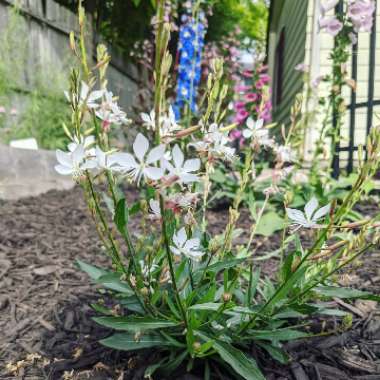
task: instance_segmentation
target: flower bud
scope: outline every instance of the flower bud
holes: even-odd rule
[[[146,297],[149,293],[149,291],[147,287],[143,287],[140,291],[143,296]]]
[[[226,303],[230,301],[231,301],[232,297],[232,294],[227,292],[225,293],[223,293],[222,298],[223,302]]]
[[[194,341],[193,346],[194,351],[199,351],[201,348],[201,343],[199,342],[195,342]]]

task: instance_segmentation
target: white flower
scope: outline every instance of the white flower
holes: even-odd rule
[[[305,205],[304,212],[296,209],[286,208],[286,212],[293,225],[297,226],[296,230],[302,227],[307,228],[318,228],[322,225],[317,224],[318,220],[327,215],[330,211],[331,204],[329,204],[319,209],[318,208],[318,200],[314,197]]]
[[[90,108],[94,109],[99,107],[99,104],[95,102],[102,97],[104,93],[104,90],[90,91],[89,87],[86,83],[82,81],[81,84],[79,103],[79,107],[86,103],[87,107]],[[69,102],[71,101],[69,93],[66,90],[64,93]]]
[[[274,145],[274,141],[269,137],[269,133],[268,129],[264,127],[264,119],[259,119],[255,123],[251,117],[249,117],[246,124],[247,128],[243,130],[243,136],[248,139],[251,138],[255,139],[260,145],[267,146],[272,146]]]
[[[122,111],[117,103],[114,99],[113,92],[107,91],[104,95],[105,100],[103,101],[100,109],[96,111],[96,116],[105,122],[109,124],[114,124],[118,125],[127,124],[131,121],[127,117],[126,112]]]
[[[93,146],[95,143],[95,137],[91,135],[90,136],[83,137],[85,136],[80,136],[79,138],[75,136],[72,142],[68,144],[68,149],[71,153],[72,152],[81,144],[84,148],[87,156],[94,156],[95,154],[95,149],[94,151]]]
[[[135,157],[131,154],[127,153],[118,153],[114,155],[118,165],[117,169],[123,172],[127,172],[138,184],[142,177],[154,180],[160,179],[164,174],[164,169],[153,165],[163,157],[165,152],[165,145],[160,145],[154,148],[148,153],[149,147],[149,140],[139,132],[133,144],[133,150]]]
[[[230,141],[226,133],[221,132],[217,124],[213,123],[210,127],[203,141],[199,141],[189,144],[189,146],[193,146],[197,151],[204,152],[208,152],[212,155],[226,159],[230,160],[234,159],[235,149],[226,145],[230,142]]]
[[[163,136],[167,136],[180,129],[180,126],[177,124],[174,112],[172,106],[169,106],[169,111],[167,116],[162,117],[161,124],[161,135]]]
[[[178,177],[178,182],[186,184],[199,181],[198,175],[192,173],[200,169],[200,159],[189,159],[185,161],[183,152],[176,143],[172,151],[172,159],[174,166],[168,161],[164,160],[163,162],[165,166],[168,170],[170,175]]]
[[[169,107],[168,115],[162,115],[160,118],[160,132],[162,136],[166,136],[171,134],[180,128],[176,121],[174,112],[172,106]],[[145,126],[149,129],[154,131],[156,127],[155,112],[153,109],[149,114],[145,113],[141,113],[140,116],[143,121],[144,126]]]
[[[212,143],[211,153],[217,156],[221,156],[223,158],[231,160],[234,156],[235,152],[235,149],[228,146],[227,145],[230,141],[225,133],[221,132],[217,124],[211,124],[208,137]]]
[[[149,204],[150,208],[150,212],[152,219],[157,219],[161,218],[161,212],[160,205],[159,201],[152,199],[150,199]]]
[[[55,169],[59,174],[64,175],[72,175],[75,180],[82,176],[85,170],[92,169],[96,168],[97,164],[95,160],[86,158],[86,152],[83,145],[78,145],[73,152],[64,152],[60,150],[56,150],[56,155],[58,163],[55,167]]]
[[[185,227],[182,227],[177,233],[173,235],[173,242],[174,246],[170,246],[171,251],[176,255],[180,256],[182,254],[191,259],[197,261],[201,259],[204,253],[200,249],[200,241],[198,238],[188,239],[186,232]]]
[[[144,123],[144,127],[145,125],[148,129],[155,130],[155,112],[153,109],[149,114],[145,113],[141,113],[140,116]]]
[[[281,162],[291,162],[295,161],[296,157],[295,153],[296,152],[292,151],[291,147],[287,146],[276,146],[275,149],[275,151],[277,155],[277,160]]]
[[[96,147],[95,150],[95,155],[97,163],[97,166],[99,169],[110,170],[114,169],[117,163],[117,156],[115,153],[111,154],[107,154],[104,152],[98,147]]]

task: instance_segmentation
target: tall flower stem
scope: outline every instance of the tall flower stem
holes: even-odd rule
[[[232,206],[229,211],[229,221],[225,231],[225,235],[224,242],[221,253],[222,258],[224,256],[225,252],[231,249],[232,241],[232,235],[239,217],[239,207],[241,203],[244,193],[248,183],[249,177],[251,171],[253,156],[252,149],[248,149],[246,155],[245,160],[245,164],[241,176],[240,185],[235,198]]]
[[[159,25],[156,38],[155,76],[155,95],[154,99],[155,121],[155,138],[156,144],[161,144],[160,127],[160,123],[161,107],[163,103],[165,91],[164,84],[164,77],[165,72],[161,69],[167,59],[166,53],[170,34],[168,25],[164,25],[164,0],[159,0],[158,5],[158,21]],[[163,196],[160,194],[159,199],[161,214],[162,228],[162,232],[164,240],[165,251],[168,262],[171,279],[174,292],[177,303],[182,315],[185,326],[188,328],[188,324],[186,312],[182,303],[178,289],[174,268],[173,259],[170,248],[170,241],[167,228],[165,213],[165,205]]]

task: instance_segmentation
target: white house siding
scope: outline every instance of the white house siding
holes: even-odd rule
[[[316,27],[319,16],[319,6],[320,0],[309,0],[307,30],[305,63],[310,65],[311,74],[312,78],[321,75],[331,74],[331,63],[329,56],[334,44],[333,38],[325,32],[319,32]],[[370,33],[359,33],[358,66],[356,98],[357,103],[367,102],[368,98],[368,82],[369,66],[370,44]],[[376,38],[374,99],[380,100],[380,4],[378,4],[376,17],[377,29]],[[355,145],[364,144],[365,140],[367,123],[367,108],[358,108],[356,112],[355,135]],[[315,124],[311,126],[308,132],[306,141],[309,148],[313,146],[313,142],[318,137],[318,128],[324,115],[320,115],[317,119]],[[349,127],[350,113],[348,110],[345,120],[345,124],[341,132],[341,147],[347,147],[349,143]],[[328,96],[328,84],[321,83],[319,92],[320,96]],[[344,92],[347,107],[351,102],[351,91],[346,85]],[[345,167],[348,154],[347,152],[341,152],[340,156],[341,160],[341,167]],[[350,75],[352,74],[351,58],[347,68]],[[374,113],[380,114],[380,106],[374,106]],[[374,117],[372,122],[380,124],[380,120]],[[316,58],[319,52],[319,59]]]

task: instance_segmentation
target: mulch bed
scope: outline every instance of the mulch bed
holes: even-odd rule
[[[100,266],[108,266],[108,260],[103,252],[79,188],[66,192],[51,191],[39,197],[12,202],[0,202],[0,379],[117,379],[142,380],[145,368],[152,356],[152,352],[128,353],[116,352],[100,346],[96,341],[110,334],[108,330],[100,327],[92,321],[93,311],[89,305],[98,299],[99,295],[86,276],[75,267],[74,262],[76,258]],[[380,380],[380,310],[371,304],[358,302],[353,305],[341,304],[341,308],[352,311],[354,317],[352,329],[344,332],[334,319],[323,321],[315,321],[312,332],[324,332],[323,336],[291,343],[287,346],[293,360],[289,366],[282,366],[272,361],[260,351],[252,351],[252,355],[257,356],[267,379],[293,379],[297,380],[320,379],[345,379]],[[377,250],[363,257],[359,265],[343,276],[341,280],[347,284],[380,294],[380,254]],[[209,218],[213,231],[221,231],[226,223],[227,211],[214,211]],[[267,252],[278,247],[280,239],[260,239],[257,243],[257,255]],[[269,276],[274,272],[277,264],[276,258],[261,262],[262,270]],[[198,380],[202,378],[184,373],[173,374],[171,379]],[[239,227],[248,227],[249,216],[243,213]],[[213,378],[228,380],[228,376],[222,371]],[[375,207],[366,205],[365,212],[372,213]],[[243,242],[249,234],[245,231],[239,239]],[[135,194],[128,191],[127,198],[134,198]],[[10,362],[14,367],[5,368]]]

